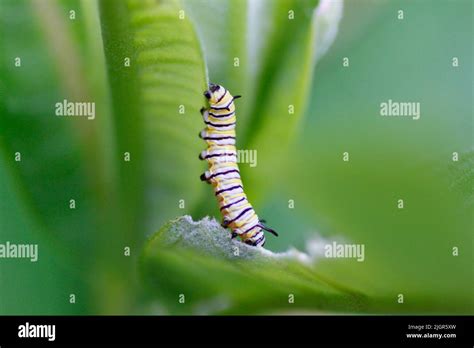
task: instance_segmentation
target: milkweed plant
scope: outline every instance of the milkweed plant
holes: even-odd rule
[[[402,28],[425,28],[399,12],[412,5],[382,5],[362,14],[349,1],[333,0],[6,0],[0,2],[1,49],[0,82],[0,241],[29,241],[37,246],[37,261],[29,263],[2,263],[0,310],[6,314],[179,314],[400,313],[465,312],[471,310],[469,261],[458,247],[468,234],[464,222],[473,199],[464,197],[472,180],[470,150],[462,150],[443,175],[445,167],[412,170],[410,165],[426,165],[413,154],[398,162],[386,145],[396,142],[379,118],[366,129],[368,109],[360,101],[385,92],[394,75],[386,76],[377,66],[390,66],[399,55],[370,50],[381,45],[377,37],[387,33],[373,29],[376,15],[398,28],[390,32],[411,36]],[[235,104],[236,159],[246,194],[258,214],[260,226],[272,226],[280,237],[267,236],[264,248],[260,233],[247,240],[258,246],[246,245],[221,225],[221,212],[212,189],[198,178],[208,167],[197,158],[206,145],[197,135],[205,126],[199,110],[210,107],[204,94],[214,83],[241,97]],[[451,175],[455,178],[439,200],[427,200],[426,192]],[[351,10],[362,17],[351,24],[354,32],[343,31],[342,25]],[[443,260],[437,269],[448,278],[441,284],[429,269],[433,260]],[[441,210],[458,196],[465,201],[462,210]],[[338,66],[330,77],[317,68],[325,61]],[[339,39],[345,53],[335,58],[329,54]],[[410,148],[412,127],[402,137]],[[362,87],[346,91],[353,81],[362,81]],[[383,40],[393,46],[410,39]],[[444,244],[444,231],[452,228],[449,241]],[[370,28],[367,41],[361,33],[364,25]],[[390,131],[405,130],[399,121]],[[417,247],[434,235],[428,247]],[[345,105],[352,111],[337,111]],[[372,70],[363,66],[368,59]]]

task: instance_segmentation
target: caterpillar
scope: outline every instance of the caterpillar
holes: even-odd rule
[[[200,138],[206,141],[208,148],[200,153],[199,159],[208,161],[208,169],[200,178],[213,186],[220,210],[223,217],[222,226],[231,229],[231,238],[233,239],[239,236],[243,243],[254,246],[263,246],[265,242],[264,230],[278,236],[277,232],[265,225],[265,221],[260,219],[247,199],[240,176],[239,168],[237,163],[236,136],[235,132],[236,120],[234,101],[242,96],[233,96],[222,86],[211,83],[204,93],[211,107],[200,109],[206,126],[199,134]]]

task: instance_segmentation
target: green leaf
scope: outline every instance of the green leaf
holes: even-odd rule
[[[469,152],[464,152],[457,155],[459,156],[458,161],[452,162],[449,166],[448,170],[450,177],[451,184],[450,187],[453,191],[461,195],[465,208],[470,208],[474,203],[474,150]]]
[[[154,229],[166,220],[183,212],[178,206],[181,199],[187,208],[195,203],[203,186],[199,185],[199,176],[204,169],[196,157],[202,149],[202,144],[197,135],[203,124],[198,110],[204,105],[203,91],[206,87],[205,66],[200,46],[189,18],[180,18],[181,7],[177,1],[136,1],[132,0],[120,2],[105,0],[100,2],[103,37],[116,125],[119,154],[130,152],[132,161],[121,168],[121,185],[128,187],[128,208],[129,221],[137,220],[137,216],[144,216],[145,230]],[[126,58],[130,58],[130,67],[125,64]]]
[[[284,161],[280,160],[287,155],[288,147],[299,125],[306,108],[313,75],[316,56],[316,28],[317,22],[320,17],[316,16],[316,7],[319,1],[304,1],[283,0],[271,2],[265,8],[266,16],[273,24],[266,36],[264,48],[261,55],[262,66],[257,73],[255,97],[250,113],[251,117],[251,127],[245,130],[240,148],[256,150],[260,163],[264,162],[255,169],[244,167],[242,171],[249,194],[257,199],[262,199],[263,195],[272,186],[272,180],[268,180],[280,169]]]
[[[32,244],[37,245],[37,259],[33,262],[28,259],[0,259],[0,314],[5,315],[39,315],[78,314],[85,309],[85,302],[79,303],[75,306],[63,306],[65,295],[71,288],[85,300],[87,300],[87,290],[82,282],[78,278],[77,274],[72,265],[78,266],[72,254],[43,230],[44,228],[31,208],[26,202],[25,196],[19,187],[21,180],[13,175],[14,171],[11,156],[5,156],[1,147],[0,149],[0,209],[0,243],[23,244]],[[61,263],[56,262],[61,258]]]
[[[87,176],[93,168],[99,172],[95,177],[99,179],[106,171],[101,169],[100,150],[94,149],[95,156],[89,157],[97,139],[93,134],[94,127],[89,121],[74,120],[74,126],[68,121],[55,116],[55,103],[67,98],[80,98],[89,93],[89,86],[82,72],[83,62],[77,52],[77,47],[71,44],[74,39],[73,27],[61,14],[61,7],[57,2],[1,1],[0,6],[0,32],[2,32],[0,56],[0,181],[2,206],[0,216],[0,242],[38,244],[38,262],[34,263],[24,260],[2,260],[1,265],[1,295],[0,312],[11,314],[81,313],[89,303],[94,309],[90,291],[85,285],[87,277],[92,274],[90,265],[95,258],[83,258],[85,252],[92,256],[90,245],[95,245],[97,240],[97,221],[91,212],[99,210],[98,203],[102,190],[93,190]],[[76,307],[64,306],[66,292],[73,288],[83,300]],[[69,209],[69,201],[72,197],[78,202],[76,211]],[[62,43],[61,49],[52,53]],[[84,137],[87,132],[88,138],[86,143]]]
[[[202,46],[210,81],[224,86],[234,94],[244,94],[248,102],[253,91],[251,83],[252,76],[251,71],[252,67],[255,63],[250,58],[252,47],[247,44],[247,39],[251,37],[247,24],[248,9],[252,4],[242,0],[230,0],[226,1],[216,0],[184,0],[183,3],[187,13],[195,26]],[[240,103],[238,129],[244,129],[248,119],[247,114],[248,103]]]
[[[323,247],[328,243],[328,239],[314,240],[307,254],[293,249],[283,253],[274,253],[263,248],[252,247],[230,238],[230,233],[222,228],[215,220],[205,219],[195,222],[187,215],[167,223],[148,241],[141,256],[140,268],[143,281],[149,291],[150,300],[158,301],[167,314],[233,314],[272,313],[324,312],[389,313],[464,313],[457,300],[443,303],[433,294],[420,292],[412,288],[401,286],[398,292],[392,288],[378,291],[365,263],[347,259],[340,260],[323,257],[315,243]],[[397,302],[399,292],[406,294],[403,305]],[[364,287],[366,292],[351,286]],[[327,270],[332,268],[333,274]],[[294,295],[294,303],[290,302]]]
[[[3,40],[0,70],[1,81],[0,116],[0,141],[7,159],[7,165],[11,167],[21,184],[21,188],[31,209],[52,236],[64,243],[73,243],[79,248],[83,247],[87,237],[79,232],[95,224],[91,215],[98,191],[89,192],[86,176],[92,168],[91,163],[81,160],[92,148],[84,142],[83,135],[93,128],[91,123],[77,121],[75,126],[55,116],[55,103],[67,98],[82,98],[87,92],[87,85],[82,77],[82,63],[75,55],[78,49],[61,51],[56,56],[50,55],[55,42],[64,42],[69,48],[72,38],[71,28],[60,15],[60,10],[54,2],[21,3],[22,2],[2,2],[1,20],[2,30],[6,37],[16,36],[17,40]],[[68,207],[70,198],[82,203],[75,213]],[[61,28],[51,37],[49,22],[53,22]],[[16,56],[21,59],[21,67],[14,66]],[[67,82],[69,78],[82,87],[78,88]],[[17,152],[21,155],[21,161],[15,162],[14,157]],[[93,143],[96,138],[91,136],[87,139]],[[14,14],[22,13],[21,17]]]
[[[205,219],[195,223],[188,215],[166,223],[147,243],[141,259],[141,267],[143,278],[151,290],[152,298],[167,304],[169,313],[254,313],[270,310],[282,311],[309,310],[346,310],[363,311],[367,304],[364,295],[339,286],[318,276],[311,265],[304,263],[299,259],[307,260],[307,256],[294,250],[286,253],[276,254],[265,249],[248,246],[236,240],[231,240],[229,233],[214,220]],[[179,294],[184,294],[185,304],[179,303]],[[291,304],[293,295],[296,300]]]
[[[247,5],[246,1],[236,0],[231,0],[223,2],[218,0],[184,0],[183,2],[185,9],[195,26],[202,46],[207,65],[210,81],[214,81],[223,85],[235,91],[244,86],[247,78],[247,71],[249,64],[247,57],[246,36],[246,27]],[[237,66],[235,63],[234,58],[239,58]],[[217,28],[225,28],[225,30],[217,30]]]

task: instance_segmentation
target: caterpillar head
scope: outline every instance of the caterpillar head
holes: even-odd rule
[[[210,83],[209,85],[209,89],[204,92],[204,96],[208,99],[210,104],[216,104],[222,99],[226,92],[225,88],[221,86],[216,84]]]

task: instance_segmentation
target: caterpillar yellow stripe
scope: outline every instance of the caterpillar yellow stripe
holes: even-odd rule
[[[244,243],[254,246],[263,246],[265,242],[264,230],[278,236],[276,232],[264,225],[264,221],[260,220],[248,200],[243,187],[237,162],[237,151],[235,145],[236,136],[235,131],[236,120],[234,100],[241,96],[233,96],[224,87],[211,83],[208,90],[204,91],[204,96],[208,99],[210,107],[200,109],[206,128],[200,132],[199,136],[206,141],[208,148],[199,154],[199,159],[208,161],[208,170],[200,176],[202,180],[212,184],[223,217],[222,226],[231,229],[233,238],[239,236]]]

